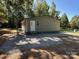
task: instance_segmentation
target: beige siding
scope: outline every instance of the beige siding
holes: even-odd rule
[[[38,32],[43,32],[56,31],[60,31],[60,22],[57,20],[51,17],[47,16],[43,16],[39,17],[31,18],[31,19],[26,21],[26,25],[24,20],[23,24],[22,22],[22,28],[24,32],[25,30],[25,24],[26,26],[26,31],[27,33],[30,29],[30,23],[28,23],[32,20],[35,20],[35,31]]]
[[[32,20],[36,20],[36,31],[39,32],[52,31],[59,31],[60,29],[60,22],[58,20],[51,18],[53,17],[44,16],[42,17],[37,17]],[[37,21],[39,24],[40,25],[37,25]]]
[[[25,21],[24,19],[22,22],[22,31],[25,32],[25,30],[27,33],[29,29],[28,25],[29,27],[29,21],[27,20]],[[26,30],[24,29],[26,28]]]

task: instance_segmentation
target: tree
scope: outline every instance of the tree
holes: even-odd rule
[[[51,16],[55,16],[56,10],[56,6],[54,2],[53,2],[49,9],[49,15]]]
[[[48,11],[49,7],[46,2],[45,0],[44,0],[42,4],[42,8],[41,6],[42,11],[42,15],[48,15]]]
[[[61,22],[60,20],[61,26],[64,30],[65,29],[68,27],[69,23],[67,15],[64,13],[61,17]]]
[[[79,16],[75,16],[71,18],[73,19],[70,21],[70,25],[72,29],[74,29],[78,28],[79,24],[78,26],[79,19]]]
[[[4,0],[0,0],[0,22],[4,22],[7,21],[7,15],[6,10],[5,1]]]
[[[56,10],[56,6],[54,2],[52,2],[52,4],[49,8],[49,15],[58,19],[59,17],[60,12]]]
[[[9,22],[9,23],[11,26],[10,27],[14,26],[14,24],[15,26],[17,22],[18,24],[19,20],[22,20],[23,19],[23,15],[26,14],[28,14],[30,17],[32,12],[31,10],[33,2],[33,0],[4,0],[5,3],[4,3],[6,7],[7,11],[7,15]]]
[[[79,19],[78,17],[77,24],[78,29],[79,27]]]
[[[22,5],[24,12],[24,14],[28,14],[31,18],[33,15],[33,10],[32,12],[33,2],[35,0],[24,0],[24,4]]]
[[[35,16],[40,16],[41,14],[41,5],[37,0],[37,4],[39,4],[34,8],[34,12]]]
[[[7,10],[8,14],[7,12],[8,16],[8,20],[11,22],[9,22],[11,26],[10,27],[14,26],[12,27],[14,27],[15,24],[17,31],[17,36],[18,34],[18,27],[19,21],[23,19],[25,14],[29,15],[30,17],[32,13],[31,14],[32,10],[31,7],[32,9],[33,0],[6,0],[8,1],[5,0],[6,4],[5,2],[6,6],[6,7],[8,11]]]
[[[34,7],[34,12],[35,16],[39,16],[48,15],[48,10],[49,6],[47,5],[46,0],[41,0],[43,1],[39,0],[38,0],[36,1],[37,5],[35,9]]]

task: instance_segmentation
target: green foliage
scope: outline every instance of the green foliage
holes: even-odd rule
[[[75,29],[79,27],[79,16],[76,16],[72,17],[72,19],[70,23],[72,29]]]
[[[54,2],[53,2],[51,7],[49,9],[49,15],[51,16],[55,16],[56,12],[56,6]]]
[[[38,4],[34,11],[35,16],[40,16],[41,14],[41,4],[39,2]]]
[[[0,0],[0,22],[4,22],[8,20],[7,19],[6,7],[4,0]]]
[[[58,17],[60,13],[60,12],[56,10],[56,6],[54,2],[53,2],[51,6],[49,8],[49,15],[53,17]]]
[[[44,15],[48,15],[48,8],[49,8],[45,0],[44,1],[41,8],[42,10],[42,14]]]
[[[40,0],[36,0],[38,5],[37,6],[35,10],[33,10],[33,1],[35,0],[0,0],[0,21],[1,19],[5,20],[3,19],[8,19],[8,24],[9,22],[10,27],[16,27],[14,26],[18,25],[19,22],[24,19],[24,15],[26,14],[30,16],[28,17],[40,16],[44,16],[42,15],[47,16],[49,15],[48,9],[49,11],[49,6],[47,5],[46,0],[42,0],[43,1],[39,2]],[[56,11],[56,6],[54,2],[50,8],[51,12],[50,10],[51,16],[55,16],[58,17],[59,13],[60,12]]]
[[[60,23],[62,24],[60,24],[63,29],[66,29],[68,27],[69,23],[67,15],[64,13],[61,17],[61,19]]]
[[[41,2],[40,2],[37,0],[37,5],[35,9],[34,8],[34,12],[35,16],[39,16],[48,15],[48,10],[49,6],[47,5],[46,0],[44,0]]]
[[[4,19],[8,19],[9,25],[13,25],[9,27],[16,26],[17,25],[19,21],[23,20],[24,16],[24,14],[28,14],[31,18],[32,15],[33,17],[32,6],[34,0],[0,0],[0,21],[3,21]]]
[[[5,0],[6,4],[7,11],[9,23],[11,26],[9,27],[12,27],[13,25],[13,27],[17,25],[19,22],[19,21],[23,20],[24,16],[24,14],[26,14],[30,16],[31,18],[32,12],[32,8],[33,0],[6,0],[8,1]]]
[[[77,24],[78,29],[79,27],[79,19],[78,17]]]
[[[50,15],[48,16],[58,17],[59,15],[59,11],[56,11],[56,6],[54,2],[52,4],[50,7],[47,5],[46,0],[44,0],[41,2],[40,2],[37,0],[37,5],[35,9],[34,8],[34,12],[35,16],[39,16],[48,15],[46,16]]]

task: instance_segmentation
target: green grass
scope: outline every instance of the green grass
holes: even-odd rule
[[[59,31],[64,32],[73,32],[73,30],[69,29],[62,29]]]

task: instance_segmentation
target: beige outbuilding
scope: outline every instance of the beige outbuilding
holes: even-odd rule
[[[60,22],[57,18],[48,16],[39,16],[41,17],[36,17],[28,19],[23,20],[22,23],[22,30],[27,33],[28,32],[59,32],[60,30]]]

